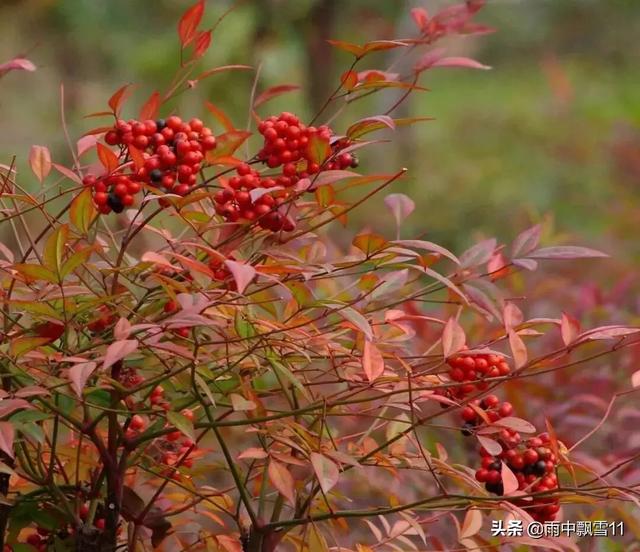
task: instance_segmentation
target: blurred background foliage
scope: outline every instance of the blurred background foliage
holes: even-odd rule
[[[381,144],[362,154],[364,171],[391,172],[402,165],[409,168],[408,177],[394,189],[410,194],[418,206],[402,231],[407,237],[419,234],[457,250],[488,234],[508,242],[526,226],[547,216],[555,233],[569,233],[587,243],[627,257],[640,255],[640,244],[634,235],[640,218],[636,189],[640,176],[640,91],[636,76],[640,52],[635,42],[640,33],[640,3],[635,0],[490,0],[477,20],[498,29],[493,35],[455,39],[452,48],[494,67],[488,72],[438,68],[424,75],[421,83],[432,91],[414,94],[399,116],[434,116],[437,120],[396,131],[401,135],[391,144]],[[25,166],[30,144],[48,144],[56,160],[69,162],[68,148],[60,128],[60,82],[65,84],[65,115],[73,138],[103,121],[82,118],[85,114],[103,110],[111,93],[125,81],[140,84],[129,106],[132,117],[153,89],[167,87],[179,62],[176,23],[190,0],[3,0],[0,4],[0,60],[24,53],[38,65],[37,73],[15,73],[3,79],[0,89],[0,157],[5,164],[16,154],[24,187],[37,185]],[[431,12],[454,2],[429,0],[239,0],[214,32],[213,45],[202,62],[203,68],[243,62],[260,68],[259,90],[281,83],[301,84],[303,90],[283,96],[261,108],[262,116],[283,108],[311,117],[351,61],[349,54],[331,49],[325,39],[337,38],[354,42],[414,35],[409,9],[420,4]],[[201,105],[205,98],[225,110],[240,129],[245,126],[254,73],[236,71],[213,76],[179,97],[177,106],[185,116],[200,115],[214,122]],[[339,132],[359,117],[384,112],[394,101],[398,92],[389,92],[352,105],[335,123]],[[381,198],[353,214],[354,227],[375,222],[381,231],[393,232]],[[212,26],[233,4],[227,0],[210,1],[204,26]],[[398,50],[369,57],[363,66],[384,69],[398,54]]]

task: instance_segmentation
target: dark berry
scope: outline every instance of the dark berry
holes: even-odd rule
[[[156,183],[161,181],[163,176],[163,172],[159,169],[153,169],[149,174],[151,181],[156,182]]]
[[[547,466],[545,461],[540,460],[533,465],[533,473],[538,476],[541,476],[545,474]]]
[[[463,430],[462,428],[461,432],[463,436],[468,436],[472,435],[472,429],[474,428],[474,424],[470,422],[465,422],[463,425]]]
[[[124,206],[121,200],[118,196],[113,193],[110,193],[107,200],[107,205],[116,213],[120,213],[124,210]]]

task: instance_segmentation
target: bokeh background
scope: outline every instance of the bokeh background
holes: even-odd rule
[[[490,72],[444,69],[427,72],[421,83],[432,91],[414,95],[400,115],[433,116],[437,120],[400,131],[401,139],[364,155],[366,169],[390,172],[395,167],[408,166],[410,176],[395,189],[408,192],[417,203],[416,213],[407,222],[406,235],[425,233],[434,240],[457,249],[482,235],[495,234],[507,241],[528,224],[548,217],[555,232],[571,234],[589,244],[613,247],[623,256],[636,257],[640,252],[640,241],[635,238],[640,215],[636,208],[640,175],[640,89],[636,80],[640,56],[640,3],[633,0],[490,0],[478,20],[498,29],[495,34],[454,40],[452,47],[494,67]],[[0,85],[0,157],[6,162],[14,153],[23,169],[31,143],[48,144],[59,161],[69,157],[60,128],[60,83],[65,83],[66,117],[73,137],[98,124],[81,116],[104,109],[109,95],[124,82],[140,83],[132,107],[143,101],[153,89],[167,85],[176,70],[178,48],[175,25],[189,0],[3,0],[0,4],[0,60],[26,53],[38,66],[37,73],[11,73]],[[349,62],[349,56],[326,45],[329,36],[355,42],[411,35],[414,31],[408,9],[419,4],[433,11],[454,2],[441,0],[240,0],[214,32],[213,45],[203,61],[203,68],[241,62],[261,67],[260,88],[283,83],[300,84],[303,88],[267,105],[269,109],[295,109],[308,117],[322,103]],[[227,111],[237,125],[245,125],[253,73],[233,72],[212,77],[179,99],[182,112],[205,116],[201,100],[206,98]],[[393,92],[353,106],[338,125],[382,111],[393,102]],[[210,4],[206,23],[210,25],[231,6],[231,1],[219,0]],[[368,67],[384,68],[397,51],[372,57]],[[354,215],[356,222],[371,221],[370,210],[384,209],[380,201]]]

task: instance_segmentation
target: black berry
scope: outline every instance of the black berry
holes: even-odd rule
[[[110,192],[107,201],[107,205],[116,213],[120,213],[124,210],[124,206],[120,198],[112,192]]]

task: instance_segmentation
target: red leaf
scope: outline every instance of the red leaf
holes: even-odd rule
[[[430,67],[457,67],[478,69],[487,70],[492,68],[475,60],[469,58],[463,57],[446,57],[435,61]]]
[[[582,340],[603,340],[619,338],[639,332],[640,332],[640,328],[615,325],[617,326],[604,326],[583,332],[579,337]]]
[[[334,461],[321,454],[314,452],[310,453],[310,460],[323,492],[326,494],[338,483],[339,477],[339,471],[338,467]]]
[[[397,227],[399,228],[404,219],[410,215],[415,210],[415,204],[413,200],[404,194],[400,193],[394,193],[386,196],[384,200],[385,205],[389,208],[395,219]]]
[[[106,369],[110,367],[117,362],[138,349],[138,340],[120,340],[112,343],[107,349],[102,366]]]
[[[520,255],[526,255],[535,249],[538,245],[540,238],[542,228],[540,224],[538,224],[520,233],[513,242],[512,249],[512,253],[513,257],[517,257]]]
[[[217,136],[217,142],[216,149],[208,152],[207,159],[209,162],[214,163],[217,159],[230,156],[251,136],[251,132],[239,130],[233,130]]]
[[[353,124],[347,129],[346,134],[349,138],[353,139],[358,138],[369,133],[386,127],[387,128],[394,130],[396,126],[394,121],[391,117],[382,115],[364,118]]]
[[[466,342],[466,337],[463,329],[455,318],[451,317],[446,323],[442,334],[442,346],[445,359],[463,349]]]
[[[77,363],[68,370],[68,375],[72,388],[79,397],[82,397],[82,392],[88,379],[95,370],[98,365],[94,362],[88,362],[84,363]]]
[[[269,463],[268,470],[268,475],[271,482],[274,486],[285,498],[291,506],[295,506],[295,482],[289,470],[282,464],[274,460]]]
[[[7,73],[14,70],[22,70],[31,72],[36,70],[36,66],[29,60],[24,58],[15,58],[11,60],[0,65],[0,77]]]
[[[195,45],[194,58],[199,58],[203,56],[206,52],[211,44],[212,34],[212,29],[207,31],[203,31],[198,33],[195,40]]]
[[[542,248],[530,253],[526,256],[530,258],[545,259],[567,259],[590,258],[599,258],[608,257],[608,255],[600,251],[584,247],[576,246],[554,246],[550,247]]]
[[[145,159],[143,154],[140,150],[133,146],[129,144],[127,147],[130,156],[134,164],[135,168],[139,170],[139,169],[143,168],[145,163]]]
[[[130,92],[129,88],[133,85],[127,84],[118,89],[111,97],[108,102],[109,107],[111,108],[114,114],[118,115],[118,114],[123,103]]]
[[[206,101],[205,106],[213,115],[218,121],[226,131],[230,132],[234,130],[234,125],[225,113],[219,108],[210,102]]]
[[[561,334],[564,345],[568,345],[576,340],[580,332],[580,325],[579,321],[567,313],[563,312],[561,320]]]
[[[121,317],[116,324],[113,331],[114,337],[117,340],[124,340],[128,338],[131,331],[131,325],[128,319]]]
[[[510,329],[508,332],[509,344],[514,357],[515,365],[516,369],[518,369],[525,365],[527,361],[527,351],[526,347],[524,343],[518,334],[514,331]]]
[[[482,527],[483,521],[482,513],[478,509],[470,508],[465,516],[459,535],[459,541],[470,538],[478,533]]]
[[[198,2],[185,11],[178,24],[178,33],[181,44],[183,48],[193,41],[196,35],[197,28],[201,21],[203,14],[204,14],[205,4],[204,0],[199,0]]]
[[[156,119],[158,115],[160,104],[160,94],[158,91],[154,91],[150,96],[145,103],[141,108],[139,115],[140,120],[152,119]]]
[[[353,71],[346,71],[341,77],[341,83],[344,88],[349,91],[354,89],[358,83],[358,76],[357,72]]]
[[[496,239],[492,238],[480,242],[461,254],[460,258],[461,268],[472,268],[487,263],[493,254],[497,244]]]
[[[356,56],[357,57],[361,57],[365,51],[363,47],[356,44],[343,41],[333,40],[327,40],[327,42],[333,46],[343,50]]]
[[[314,134],[309,139],[307,147],[308,160],[321,166],[327,158],[328,159],[332,152],[329,140],[322,138],[319,134]]]
[[[0,424],[0,450],[7,454],[9,457],[14,458],[14,453],[13,448],[15,433],[13,425],[9,422],[3,420]]]
[[[417,26],[420,31],[424,31],[426,28],[429,20],[428,13],[424,8],[414,8],[410,10],[410,14]]]
[[[501,474],[503,487],[503,495],[507,496],[513,493],[518,490],[519,484],[517,479],[512,470],[508,467],[506,463],[502,462],[501,470]]]
[[[481,446],[488,452],[492,455],[496,456],[502,453],[503,449],[500,443],[492,439],[481,435],[477,435],[478,440]]]
[[[233,276],[239,293],[242,293],[254,278],[256,274],[256,270],[253,266],[226,259],[225,264]]]
[[[42,183],[49,173],[51,169],[52,165],[50,153],[47,147],[35,145],[31,147],[29,158],[29,162],[32,170],[40,182]]]
[[[288,84],[279,85],[269,88],[263,92],[255,99],[254,104],[254,109],[265,103],[273,98],[288,92],[293,91],[300,89],[300,86],[296,85]]]
[[[86,135],[79,139],[76,143],[77,153],[80,158],[83,154],[96,146],[97,140],[96,135]]]
[[[515,417],[506,417],[501,419],[494,422],[494,425],[501,427],[505,427],[522,433],[535,433],[536,429],[531,423],[523,419]]]
[[[3,418],[11,414],[17,410],[24,409],[28,409],[32,408],[29,402],[23,399],[2,399],[0,402],[0,418]]]
[[[364,340],[363,359],[363,368],[368,380],[373,381],[383,374],[385,366],[383,357],[375,344],[368,340]]]
[[[507,302],[505,305],[503,315],[504,324],[506,329],[509,330],[513,329],[523,323],[523,315],[520,309],[513,303]]]
[[[96,144],[97,149],[98,157],[101,163],[106,170],[106,171],[110,173],[114,171],[119,165],[117,156],[111,149],[100,143]]]
[[[252,447],[245,450],[238,455],[237,459],[263,459],[267,457],[268,453],[264,449]]]

